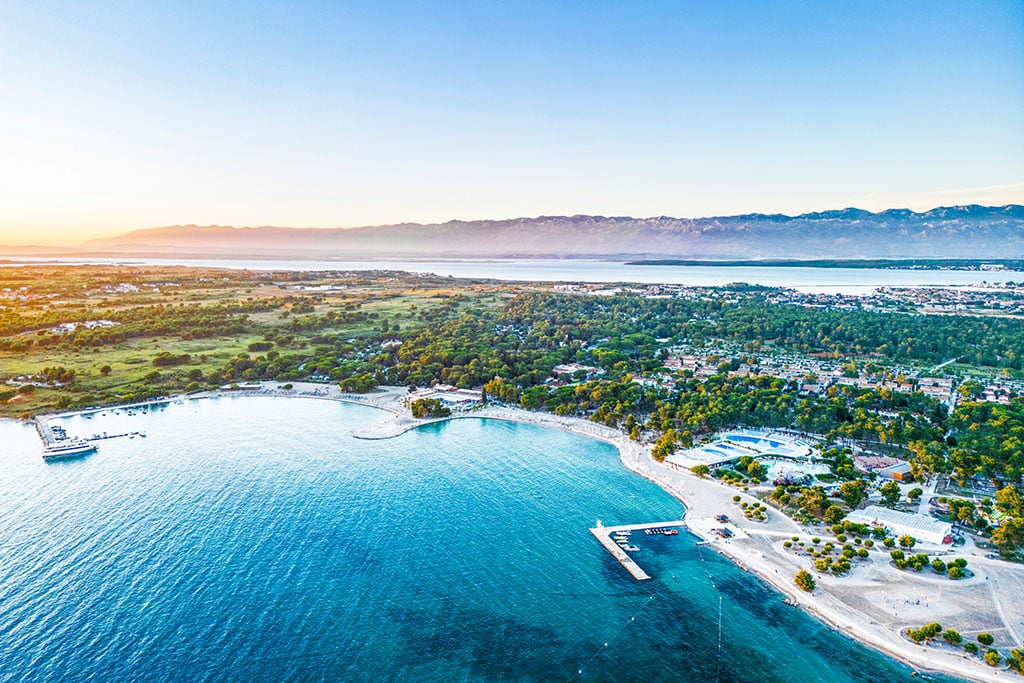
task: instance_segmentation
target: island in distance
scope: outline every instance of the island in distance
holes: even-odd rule
[[[119,236],[92,240],[82,246],[83,252],[95,254],[241,256],[298,256],[314,254],[321,258],[426,257],[555,257],[749,259],[879,259],[943,258],[982,259],[1024,257],[1024,205],[994,207],[966,205],[916,212],[906,209],[892,209],[876,213],[852,208],[790,216],[778,214],[752,214],[707,218],[568,216],[462,221],[428,224],[408,223],[384,226],[320,229],[279,227],[175,226],[135,230]]]

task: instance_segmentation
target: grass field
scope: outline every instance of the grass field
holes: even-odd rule
[[[399,330],[405,334],[437,319],[498,306],[522,286],[477,282],[453,284],[450,279],[381,273],[265,273],[185,268],[105,266],[26,266],[0,269],[0,379],[9,383],[0,389],[0,416],[22,416],[40,411],[131,400],[161,392],[176,392],[217,385],[223,378],[224,368],[242,354],[257,360],[273,354],[305,354],[312,359],[339,338],[349,345],[372,344]],[[99,333],[81,332],[83,328],[57,333],[58,325],[113,319],[120,323]],[[73,381],[60,386],[39,377],[45,368],[56,367],[75,372]],[[170,327],[162,323],[190,305],[204,311]],[[156,367],[154,360],[160,353],[188,359],[169,367]],[[232,324],[239,329],[217,335],[216,324]],[[250,343],[271,344],[271,350],[250,352]],[[18,387],[31,375],[35,384]],[[131,327],[131,334],[117,335]]]

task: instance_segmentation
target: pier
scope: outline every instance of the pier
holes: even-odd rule
[[[38,417],[32,420],[39,436],[43,443],[44,447],[49,446],[56,442],[57,438],[47,420]]]
[[[682,520],[676,521],[614,526],[603,526],[598,520],[598,526],[589,530],[607,551],[638,581],[647,580],[651,578],[611,537],[615,532],[676,528],[686,527]]]
[[[93,434],[92,436],[83,438],[84,441],[95,441],[109,439],[129,437],[129,438],[140,437],[144,437],[147,435],[143,432],[136,431],[130,432],[115,434],[108,434],[105,432],[102,434]]]

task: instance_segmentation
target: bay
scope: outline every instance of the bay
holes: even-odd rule
[[[396,270],[462,278],[481,278],[514,281],[670,284],[692,286],[720,286],[736,283],[792,288],[802,292],[843,294],[867,294],[879,287],[976,287],[984,283],[1024,282],[1024,271],[986,271],[840,268],[770,266],[642,266],[613,261],[582,259],[544,259],[382,260],[364,261],[162,258],[50,258],[44,259],[21,259],[4,264],[32,263],[179,266],[267,271],[349,271]]]
[[[9,681],[327,681],[567,681],[890,681],[908,677],[910,669],[824,627],[723,558],[696,545],[693,537],[633,536],[637,560],[655,579],[636,583],[586,531],[599,519],[608,524],[671,520],[683,514],[681,505],[659,488],[623,469],[612,446],[556,430],[473,418],[431,425],[386,441],[360,441],[349,436],[352,428],[383,417],[371,408],[307,399],[240,397],[177,402],[134,411],[113,410],[59,421],[74,436],[142,430],[146,438],[104,440],[96,454],[77,460],[44,464],[35,430],[25,424],[0,422],[0,680]]]

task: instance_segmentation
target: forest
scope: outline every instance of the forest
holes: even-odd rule
[[[1024,470],[1024,398],[1002,405],[962,401],[953,412],[924,395],[834,384],[820,395],[808,395],[797,380],[731,373],[739,364],[782,353],[829,358],[855,366],[901,364],[924,368],[952,358],[983,373],[1019,377],[1024,353],[1024,327],[1018,319],[834,309],[771,303],[761,287],[697,288],[672,297],[651,297],[624,289],[614,296],[555,291],[552,285],[467,281],[394,273],[267,273],[106,267],[8,268],[0,277],[0,374],[7,384],[0,392],[4,414],[26,416],[35,412],[131,401],[258,380],[335,382],[349,392],[367,392],[380,385],[483,387],[489,400],[595,420],[655,444],[655,455],[664,456],[726,427],[738,425],[781,427],[824,436],[829,443],[862,445],[908,458],[916,474],[948,473],[959,485],[984,480],[999,488],[1020,483]],[[723,349],[719,371],[702,379],[664,367],[672,348]],[[571,361],[602,369],[600,379],[554,382],[552,368]],[[669,387],[649,378],[673,375]]]

